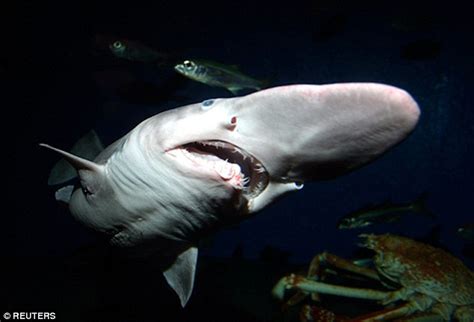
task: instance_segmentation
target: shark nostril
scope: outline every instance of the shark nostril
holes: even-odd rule
[[[226,128],[232,131],[236,128],[237,124],[237,118],[236,116],[232,116],[229,123],[228,123],[226,127],[228,127]]]

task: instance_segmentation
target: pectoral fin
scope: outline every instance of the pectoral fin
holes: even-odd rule
[[[74,190],[74,186],[72,185],[68,185],[58,189],[55,193],[55,198],[57,201],[61,201],[65,203],[69,203],[70,200],[73,192]]]
[[[165,278],[170,286],[177,294],[183,307],[185,306],[191,295],[193,288],[198,252],[197,247],[190,247],[179,255],[169,268],[163,272]]]

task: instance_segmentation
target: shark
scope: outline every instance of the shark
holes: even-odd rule
[[[159,254],[164,257],[163,274],[170,287],[176,292],[183,308],[188,301],[193,289],[198,252],[197,246],[200,239],[226,225],[233,225],[249,218],[287,194],[302,189],[305,182],[329,180],[350,172],[376,159],[408,137],[418,122],[420,110],[416,102],[408,92],[390,85],[375,83],[338,83],[323,85],[299,84],[274,87],[240,97],[207,99],[201,102],[165,111],[144,120],[124,136],[107,147],[91,160],[43,143],[39,145],[57,152],[77,171],[79,185],[74,189],[68,189],[70,196],[67,200],[73,217],[88,227],[105,235],[112,246],[132,251],[145,250],[151,254]]]

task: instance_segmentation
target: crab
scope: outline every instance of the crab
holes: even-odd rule
[[[326,294],[379,301],[385,309],[365,315],[343,321],[348,321],[447,321],[474,322],[474,272],[465,266],[461,260],[441,249],[408,238],[390,234],[379,235],[369,234],[362,234],[362,245],[376,252],[373,261],[375,269],[358,265],[353,262],[325,252],[314,257],[306,277],[291,274],[282,278],[274,287],[272,292],[275,297],[283,300],[286,290],[294,289],[299,292],[286,304],[291,305],[296,303],[309,293],[315,301],[319,299],[319,294]],[[324,271],[322,265],[330,266],[380,282],[385,289],[382,290],[348,287],[321,282]],[[305,306],[307,321],[311,321],[311,310]]]

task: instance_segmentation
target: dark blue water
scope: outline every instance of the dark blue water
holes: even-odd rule
[[[155,4],[151,6],[108,4],[86,6],[75,2],[52,6],[23,3],[15,15],[17,23],[9,50],[12,55],[6,62],[4,70],[11,73],[15,98],[9,102],[13,116],[3,119],[17,128],[8,140],[14,142],[13,169],[8,168],[11,210],[3,212],[5,242],[3,252],[5,262],[18,262],[21,269],[12,264],[3,275],[10,279],[14,295],[8,304],[10,310],[26,307],[42,310],[58,311],[75,306],[50,294],[39,309],[33,304],[48,286],[48,262],[59,262],[83,248],[97,244],[96,237],[71,218],[67,209],[54,201],[54,190],[46,185],[49,170],[57,160],[55,155],[36,147],[41,141],[66,149],[93,127],[107,144],[126,133],[143,119],[164,110],[216,97],[232,97],[225,89],[214,88],[179,77],[172,71],[118,59],[101,47],[100,36],[109,35],[140,41],[159,51],[172,52],[182,58],[203,58],[240,66],[243,71],[257,78],[271,79],[273,85],[306,83],[321,84],[340,82],[378,82],[398,86],[408,91],[419,103],[422,113],[418,127],[408,139],[375,162],[350,174],[332,181],[306,184],[303,190],[287,197],[236,228],[218,233],[202,254],[226,259],[240,246],[245,259],[257,259],[263,248],[269,245],[290,253],[291,263],[308,263],[314,254],[326,250],[342,256],[352,256],[357,249],[357,235],[362,232],[392,232],[416,238],[426,238],[456,255],[472,268],[474,260],[462,254],[467,243],[455,234],[457,227],[473,220],[474,176],[472,169],[474,149],[474,125],[472,21],[462,5],[394,5],[361,1],[356,5],[313,2],[270,4],[224,3],[219,7],[197,4]],[[339,217],[370,203],[413,201],[422,193],[428,194],[427,205],[438,218],[434,221],[412,214],[397,223],[371,227],[363,230],[340,231],[335,227]],[[118,96],[116,89],[130,80],[139,85]],[[37,292],[30,296],[25,295],[31,282],[23,276],[34,276]],[[66,278],[56,277],[53,284],[63,291]],[[87,294],[87,286],[80,289]]]

